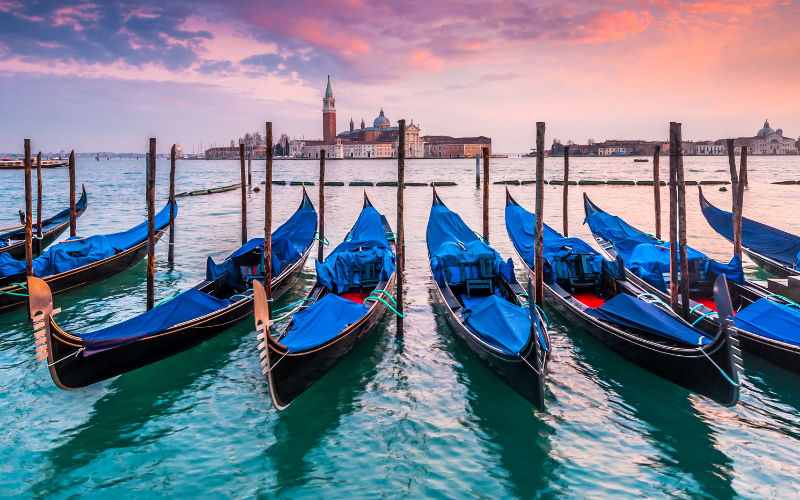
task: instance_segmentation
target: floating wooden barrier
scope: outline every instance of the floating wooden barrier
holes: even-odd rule
[[[526,181],[521,181],[522,186],[523,185],[536,184],[536,181],[534,180],[524,180]],[[543,183],[544,184],[548,184],[548,181],[544,180]]]
[[[731,184],[729,181],[700,181],[699,185],[724,185]]]
[[[625,185],[623,186],[635,185],[635,181],[621,180],[612,180],[605,183],[608,185]]]
[[[314,186],[315,184],[314,182],[298,181],[291,181],[289,184],[292,186],[303,185],[307,185]]]
[[[377,182],[374,186],[381,187],[398,187],[398,181],[384,181],[382,182]],[[409,183],[407,182],[403,184],[406,187],[412,186],[416,187],[427,186],[429,185],[426,183],[421,183],[417,182]]]
[[[654,185],[654,181],[637,181],[636,184],[638,186],[652,186]],[[665,186],[668,184],[664,181],[659,181],[659,185],[661,186]]]
[[[587,180],[581,180],[577,183],[582,186],[589,185],[605,185],[607,181]]]
[[[789,185],[798,184],[798,182],[796,181],[791,180],[789,181],[782,181],[774,182],[771,184],[780,185]]]
[[[349,186],[374,186],[374,182],[362,181],[354,181],[349,183]]]
[[[564,185],[564,181],[562,180],[552,180],[548,182],[551,185]],[[568,181],[568,185],[576,185],[579,184],[575,181]]]
[[[690,181],[688,180],[684,182],[685,187],[686,186],[693,186],[698,185],[698,182],[696,181]]]
[[[454,182],[447,182],[439,181],[437,182],[433,182],[432,181],[431,186],[437,187],[444,186],[455,186],[458,184]]]
[[[175,195],[175,197],[195,196],[211,194],[233,190],[241,187],[241,184],[236,184],[232,185],[215,188],[203,189],[197,190],[190,192],[183,192]]]
[[[406,187],[410,187],[408,186],[415,187],[427,187],[428,185],[427,183],[417,182],[405,182],[404,185]]]
[[[324,184],[324,186],[345,186],[345,184],[344,182],[336,181],[325,181]]]
[[[493,184],[498,185],[520,185],[520,181],[516,180],[506,180],[502,181],[497,181],[493,182]]]
[[[273,185],[285,185],[288,183],[285,181],[276,181],[274,180],[270,183]]]

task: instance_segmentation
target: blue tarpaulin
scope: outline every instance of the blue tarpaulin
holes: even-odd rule
[[[83,341],[83,345],[86,349],[83,355],[90,355],[105,350],[125,345],[162,332],[178,324],[204,316],[230,305],[231,301],[218,299],[195,289],[190,289],[174,298],[161,304],[149,311],[121,323],[93,332],[82,335],[77,334]]]
[[[316,261],[317,282],[335,293],[342,293],[348,290],[351,270],[362,270],[368,262],[380,263],[381,267],[379,279],[387,280],[395,270],[395,254],[391,250],[379,212],[373,207],[369,206],[362,210],[353,228],[345,241],[339,244],[327,258],[321,263]],[[354,274],[354,282],[359,279]]]
[[[545,268],[544,280],[548,283],[553,283],[557,281],[557,275],[555,267],[555,261],[575,254],[588,254],[592,256],[586,261],[592,273],[600,273],[603,259],[601,255],[588,244],[579,238],[565,238],[559,233],[543,223],[543,257]],[[523,259],[531,268],[535,265],[535,228],[536,222],[535,215],[518,205],[507,205],[505,213],[507,231],[512,242]]]
[[[597,308],[587,308],[586,313],[599,319],[624,326],[646,331],[652,334],[677,340],[693,345],[705,345],[711,342],[711,338],[699,330],[688,325],[679,318],[655,305],[625,294],[620,294],[609,300]]]
[[[311,204],[300,208],[272,234],[271,243],[271,277],[275,277],[300,259],[313,242],[317,226],[317,213]],[[217,264],[209,257],[207,261],[207,280],[214,280],[227,272],[229,286],[239,287],[241,282],[239,257],[246,255],[254,251],[263,253],[264,243],[264,238],[253,238],[226,258],[223,263]]]
[[[427,228],[427,240],[433,274],[438,284],[442,285],[446,282],[452,284],[464,283],[465,277],[461,276],[461,263],[465,264],[466,279],[479,279],[478,272],[476,266],[467,264],[477,264],[480,259],[493,259],[493,269],[495,274],[501,273],[512,282],[516,282],[513,269],[513,261],[505,262],[497,251],[477,237],[456,213],[452,212],[445,205],[434,205],[431,210]]]
[[[490,295],[482,300],[477,304],[465,310],[463,314],[464,322],[473,333],[492,346],[508,354],[519,355],[528,343],[531,331],[531,322],[529,310],[509,302],[495,295]],[[541,345],[546,349],[546,344],[540,332]]]
[[[363,317],[369,309],[371,305],[359,304],[330,293],[309,307],[299,312],[294,315],[292,329],[279,342],[291,352],[295,353],[319,346],[339,335],[346,327],[353,324]]]
[[[735,314],[735,327],[768,338],[800,346],[800,309],[776,303],[766,298],[762,298]]]
[[[618,217],[610,215],[605,212],[596,212],[587,216],[585,221],[590,227],[591,231],[612,243],[618,255],[622,257],[625,264],[632,272],[653,286],[662,291],[666,291],[666,285],[663,278],[663,273],[669,273],[669,242],[661,242],[655,238],[636,229]],[[705,254],[687,246],[687,260],[696,261],[696,265],[701,269],[718,275],[723,274],[729,279],[740,284],[744,284],[745,280],[740,258],[735,255],[727,265],[709,259]]]
[[[798,264],[800,260],[800,237],[743,217],[742,222],[742,245],[758,253],[778,261],[790,267],[799,269]],[[703,197],[701,203],[702,212],[710,226],[718,233],[733,242],[733,218],[730,212],[723,211],[709,204]]]
[[[42,278],[73,270],[110,257],[117,252],[126,250],[144,241],[147,237],[147,221],[127,231],[105,235],[99,235],[83,238],[79,236],[72,237],[60,243],[51,246],[37,258],[33,262],[33,271],[35,276]],[[8,254],[4,253],[0,255],[0,277],[14,276],[25,272],[25,262],[11,258]],[[155,216],[155,228],[158,232],[169,224],[169,204]],[[177,217],[177,203],[174,210]]]

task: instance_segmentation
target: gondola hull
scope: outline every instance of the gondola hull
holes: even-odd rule
[[[265,344],[267,362],[265,366],[267,372],[272,400],[277,409],[283,409],[320,379],[353,350],[353,348],[371,333],[379,322],[387,309],[386,305],[376,300],[365,316],[355,323],[349,326],[336,337],[328,342],[310,351],[287,354],[283,347],[270,337]],[[393,273],[382,288],[388,291],[394,290],[396,285],[396,273]]]
[[[33,235],[32,248],[35,256],[38,256],[41,252],[58,239],[63,232],[70,226],[69,218],[66,221],[42,233],[42,240],[36,239],[36,231],[34,228]],[[14,259],[21,260],[25,258],[25,242],[24,238],[5,247],[0,247],[0,254],[5,253]],[[81,198],[76,205],[76,221],[85,212],[87,204],[85,188],[84,187]],[[47,227],[43,222],[43,228]]]
[[[253,312],[253,300],[249,298],[237,301],[230,306],[200,318],[177,325],[159,334],[124,345],[86,356],[80,352],[80,339],[66,333],[50,318],[50,337],[48,363],[56,363],[49,367],[53,379],[57,386],[66,390],[78,389],[122,374],[162,360],[192,348],[218,335],[251,316]],[[309,248],[301,258],[272,281],[273,297],[277,299],[297,281],[311,249]],[[214,281],[206,281],[197,285],[196,289],[207,293],[226,285],[227,274]]]
[[[56,295],[101,282],[133,267],[143,260],[147,253],[148,243],[146,240],[131,248],[110,257],[70,271],[42,278],[48,285],[52,294]],[[3,287],[2,291],[18,294],[0,293],[0,314],[24,307],[27,303],[26,290],[21,285]],[[166,230],[156,232],[156,242],[162,237]]]
[[[768,273],[771,274],[777,278],[784,279],[793,276],[800,276],[800,271],[794,269],[786,266],[778,262],[745,247],[742,247],[743,252],[758,266]]]
[[[506,354],[480,341],[462,322],[449,305],[443,294],[441,287],[437,285],[436,289],[438,298],[446,319],[456,333],[485,365],[516,392],[540,410],[544,408],[544,389],[547,372],[547,356],[542,356],[536,341],[532,341],[521,351],[525,354],[521,357]]]

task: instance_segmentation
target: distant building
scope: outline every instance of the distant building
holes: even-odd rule
[[[765,120],[764,126],[754,137],[750,138],[750,154],[766,155],[793,154],[797,154],[797,146],[791,138],[783,136],[783,132],[780,128],[776,130],[771,129],[767,120]]]
[[[719,141],[701,141],[694,144],[695,155],[725,155],[727,152],[727,146],[724,144],[719,144]]]
[[[206,149],[204,153],[206,158],[239,158],[239,146],[217,147]],[[263,155],[264,148],[262,147],[260,151],[257,151],[255,146],[245,146],[245,156],[258,157]]]
[[[492,154],[491,145],[491,138],[483,136],[475,137],[462,137],[458,138],[447,136],[424,136],[425,148],[424,153],[425,157],[469,157],[482,156],[482,147],[488,147],[490,156]]]

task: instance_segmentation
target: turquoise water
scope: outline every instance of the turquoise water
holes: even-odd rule
[[[401,335],[389,316],[347,358],[282,413],[271,407],[267,381],[260,373],[253,323],[249,321],[196,348],[167,360],[78,391],[66,392],[54,387],[44,362],[35,362],[31,325],[24,310],[0,316],[0,423],[0,495],[23,497],[149,497],[164,494],[175,496],[293,498],[585,498],[612,497],[677,498],[796,498],[800,485],[800,379],[745,353],[745,378],[739,405],[729,410],[702,399],[623,360],[547,307],[554,349],[547,387],[546,411],[538,413],[483,366],[448,327],[431,286],[424,235],[431,198],[430,187],[405,190],[407,258],[407,319]],[[240,245],[240,195],[239,191],[179,199],[175,265],[167,265],[165,244],[156,247],[156,301],[168,298],[204,279],[207,255],[219,261]],[[80,236],[123,230],[144,220],[144,160],[86,160],[78,160],[77,180],[86,183],[90,206],[78,223]],[[145,263],[101,284],[55,298],[59,325],[74,332],[88,332],[142,313],[145,307]],[[800,158],[751,158],[745,215],[800,235],[796,208],[800,186],[773,186],[770,181],[800,178]],[[439,188],[441,198],[475,230],[481,230],[481,197],[474,185],[474,160],[408,160],[406,181],[457,181],[459,186]],[[570,235],[592,241],[583,220],[581,197],[584,189],[597,204],[647,231],[652,231],[652,187],[571,187],[569,213]],[[571,179],[651,179],[651,164],[634,164],[630,158],[572,158]],[[178,192],[237,183],[238,162],[181,161],[177,167]],[[362,205],[361,187],[326,188],[326,234],[334,245],[350,228]],[[709,228],[699,212],[696,188],[688,187],[690,244],[716,258],[730,259],[731,246]],[[395,162],[387,161],[328,161],[327,180],[396,180]],[[6,208],[0,216],[0,228],[17,224],[16,210],[24,207],[22,171],[0,171],[0,192]],[[491,242],[503,256],[516,258],[503,225],[504,187],[491,185]],[[67,205],[67,171],[59,169],[43,172],[45,216]],[[727,158],[686,158],[687,180],[729,179]],[[532,157],[492,160],[492,180],[531,179],[535,175]],[[317,181],[318,165],[311,161],[276,161],[274,179]],[[274,223],[282,223],[300,203],[300,186],[274,186]],[[395,188],[366,188],[374,206],[395,223]],[[263,234],[264,191],[248,194],[250,237]],[[546,186],[545,222],[560,229],[561,188]],[[313,260],[308,261],[304,274],[282,304],[301,298],[313,283]],[[168,161],[158,160],[157,206],[166,202]],[[534,205],[534,186],[511,186],[515,198],[530,210]],[[730,206],[730,195],[709,186],[705,195],[720,208]],[[547,179],[560,177],[561,159],[547,159]],[[254,181],[263,179],[264,165],[254,163]],[[749,276],[765,277],[748,261],[744,263]],[[668,194],[661,189],[666,232]],[[316,186],[308,189],[316,205]]]

